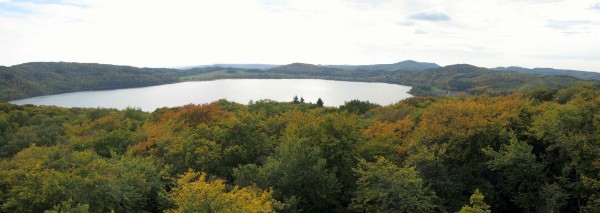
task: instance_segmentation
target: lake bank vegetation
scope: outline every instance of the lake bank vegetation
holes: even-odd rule
[[[492,95],[488,91],[481,95],[446,97],[414,97],[385,107],[357,100],[351,101],[340,107],[324,107],[290,98],[290,102],[257,101],[245,106],[224,100],[208,104],[159,109],[151,113],[135,109],[119,110],[0,104],[0,212],[299,212],[535,212],[600,212],[600,89],[591,83],[561,89],[551,88]],[[446,82],[443,74],[434,81]],[[458,88],[463,83],[452,83]]]

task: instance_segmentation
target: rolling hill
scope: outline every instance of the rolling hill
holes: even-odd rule
[[[542,75],[540,74],[522,73],[509,71],[496,71],[489,69],[466,64],[459,64],[418,71],[397,71],[390,79],[395,82],[415,86],[413,93],[419,95],[435,95],[435,89],[448,91],[464,92],[470,94],[480,94],[484,92],[494,95],[500,95],[518,91],[527,91],[542,88],[562,88],[585,83],[598,84],[598,81],[590,80],[584,80],[569,76]],[[438,90],[437,95],[440,95]]]
[[[86,63],[46,62],[35,62],[17,65],[9,67],[0,67],[0,99],[5,101],[37,96],[89,90],[102,90],[123,88],[140,87],[177,82],[177,78],[170,69],[139,68],[128,66],[122,66]]]
[[[548,68],[536,68],[530,69],[521,67],[513,66],[508,67],[502,67],[492,68],[492,70],[503,71],[511,71],[523,73],[539,74],[546,75],[561,75],[570,76],[582,79],[593,79],[600,80],[600,73],[594,72],[585,71],[569,70],[558,69]]]
[[[310,64],[300,63],[294,63],[285,65],[272,68],[267,70],[268,72],[277,73],[291,74],[300,75],[312,75],[327,76],[331,76],[338,75],[345,72],[345,70],[337,68],[330,67]]]
[[[419,62],[411,60],[406,60],[404,61],[392,64],[384,64],[362,65],[327,65],[327,67],[337,68],[349,70],[360,70],[376,71],[378,70],[389,71],[406,70],[404,71],[413,70],[423,70],[432,68],[436,68],[441,67],[435,63]]]

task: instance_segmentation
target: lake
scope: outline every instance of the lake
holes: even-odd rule
[[[292,101],[294,96],[303,97],[305,101],[315,103],[320,97],[326,106],[336,106],[343,105],[345,101],[356,99],[386,105],[398,102],[411,96],[408,92],[412,87],[400,85],[381,83],[371,83],[308,79],[226,79],[210,81],[186,82],[146,87],[100,91],[78,92],[43,96],[13,101],[9,102],[15,104],[53,105],[65,107],[72,107],[111,108],[124,109],[128,107],[138,107],[145,111],[153,111],[158,108],[180,106],[191,103],[199,104],[213,102],[220,99],[225,99],[239,103],[247,104],[252,100],[268,99],[285,102]]]

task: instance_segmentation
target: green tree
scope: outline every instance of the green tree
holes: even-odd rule
[[[539,106],[541,113],[534,117],[531,129],[533,134],[539,142],[538,147],[542,147],[545,163],[549,173],[545,176],[555,179],[556,184],[561,187],[562,194],[567,195],[565,209],[585,210],[592,206],[596,205],[598,195],[597,188],[592,188],[593,184],[589,184],[589,178],[597,179],[600,169],[595,163],[600,157],[600,117],[598,113],[600,109],[600,94],[598,89],[590,86],[579,86],[560,90],[555,98],[560,104],[553,102],[543,104]]]
[[[320,98],[319,97],[316,103],[318,107],[323,107],[324,105],[324,103],[322,99]]]
[[[378,104],[370,103],[369,101],[365,101],[355,100],[357,99],[346,102],[345,103],[345,104],[340,106],[339,108],[350,113],[354,113],[360,115],[364,114],[371,109],[372,109],[379,106]]]
[[[223,146],[222,158],[220,163],[222,166],[218,174],[228,178],[232,177],[232,169],[242,165],[263,162],[266,157],[271,153],[275,147],[273,143],[264,132],[265,127],[261,113],[255,114],[245,111],[236,112],[236,117],[218,124],[221,128],[216,130],[222,132],[221,138],[215,138],[213,139]]]
[[[354,190],[356,182],[356,178],[352,169],[356,166],[358,157],[357,149],[363,141],[357,116],[346,113],[332,112],[323,113],[318,110],[315,110],[304,113],[295,111],[281,115],[279,119],[285,120],[283,123],[285,129],[281,130],[282,139],[291,138],[295,138],[304,142],[308,145],[319,149],[322,154],[320,156],[326,160],[326,168],[330,171],[334,172],[337,179],[342,186],[342,191],[344,193],[339,196],[342,201],[342,205],[347,206],[352,196],[350,192]]]
[[[497,152],[489,148],[483,152],[491,158],[487,163],[489,168],[493,171],[499,172],[501,178],[499,182],[501,193],[506,193],[517,206],[526,211],[533,211],[543,205],[539,193],[544,182],[544,178],[543,165],[538,162],[535,155],[532,154],[533,147],[524,142],[512,138],[508,144],[503,144]]]
[[[276,149],[274,155],[268,158],[263,166],[257,166],[253,164],[242,166],[234,170],[235,184],[242,186],[249,186],[255,184],[262,189],[273,188],[274,192],[273,195],[276,199],[284,201],[288,206],[288,211],[302,210],[308,212],[328,212],[338,206],[338,200],[340,189],[340,185],[337,180],[334,172],[326,168],[327,161],[321,157],[321,151],[317,148],[309,145],[304,142],[294,138],[286,138]]]
[[[110,157],[112,153],[120,155],[124,154],[127,150],[128,146],[130,146],[142,140],[141,137],[135,135],[130,131],[119,129],[112,131],[108,132],[97,137],[90,141],[89,144],[85,144],[83,148],[88,148],[88,146],[92,147],[96,153],[104,157]]]
[[[491,213],[490,206],[485,203],[484,200],[484,195],[478,190],[480,189],[476,189],[470,198],[470,205],[466,205],[462,207],[460,211],[457,212],[460,213]]]
[[[400,168],[389,161],[382,157],[378,157],[375,162],[367,162],[363,159],[360,160],[358,166],[354,170],[358,176],[357,187],[354,197],[350,206],[351,209],[361,212],[432,212],[437,207],[434,203],[435,196],[430,190],[426,188],[424,182],[419,176],[418,172],[413,168]]]

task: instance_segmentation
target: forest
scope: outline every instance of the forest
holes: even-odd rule
[[[471,96],[415,97],[385,107],[355,99],[339,107],[324,107],[299,101],[281,102],[263,100],[244,105],[222,100],[213,103],[158,109],[150,114],[134,108],[123,110],[0,104],[0,212],[354,212],[600,212],[600,89],[595,84],[585,84],[561,89],[540,89],[501,95],[480,94]]]

